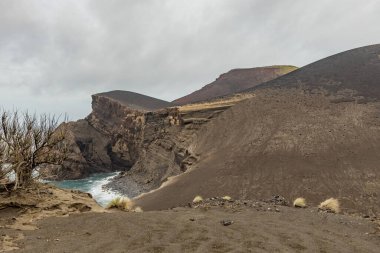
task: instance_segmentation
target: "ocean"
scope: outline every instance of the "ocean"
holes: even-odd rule
[[[119,174],[117,172],[113,172],[111,173],[100,173],[94,174],[84,179],[73,180],[53,181],[47,181],[47,182],[56,186],[60,188],[69,189],[75,189],[84,192],[90,193],[93,197],[100,205],[104,207],[113,199],[122,196],[115,192],[108,190],[103,189],[102,186],[108,183],[114,177]]]

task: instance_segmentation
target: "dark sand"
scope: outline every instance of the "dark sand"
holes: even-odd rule
[[[318,212],[316,208],[299,209],[271,204],[259,204],[260,208],[245,207],[227,208],[220,207],[202,208],[177,208],[173,210],[138,213],[126,213],[122,212],[77,214],[69,217],[53,218],[46,218],[38,223],[39,229],[34,231],[20,231],[5,229],[0,229],[0,235],[5,235],[9,238],[20,237],[20,232],[25,237],[16,242],[21,249],[14,252],[52,252],[56,253],[65,252],[380,252],[380,237],[378,225],[368,219],[335,214]],[[232,220],[233,224],[228,227],[221,224],[221,220]]]

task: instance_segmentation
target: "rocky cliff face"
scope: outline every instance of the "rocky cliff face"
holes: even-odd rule
[[[94,95],[92,105],[93,111],[86,119],[69,123],[69,132],[68,137],[70,144],[69,156],[63,167],[52,173],[57,180],[82,178],[94,173],[100,172],[125,171],[119,178],[118,182],[110,186],[132,195],[157,187],[170,176],[180,174],[192,160],[196,159],[188,149],[190,137],[196,130],[201,123],[186,118],[186,113],[180,113],[178,108],[167,108],[156,111],[147,111],[132,109],[116,100],[98,95]],[[126,183],[132,184],[130,192],[127,188]]]
[[[93,173],[102,172],[107,172],[130,169],[137,160],[139,149],[142,139],[142,133],[145,121],[144,112],[128,108],[117,101],[109,98],[94,94],[92,104],[93,111],[86,119],[69,123],[69,132],[68,136],[70,144],[70,149],[69,156],[64,165],[65,166],[54,173],[57,179],[76,179],[85,177]]]
[[[134,197],[148,191],[158,188],[172,176],[175,176],[184,172],[199,160],[199,154],[195,152],[194,140],[201,129],[210,121],[235,104],[252,96],[251,94],[238,94],[222,99],[218,99],[205,103],[201,103],[163,109],[155,112],[148,112],[144,114],[144,125],[137,159],[134,165],[109,184],[108,187],[123,193],[130,197]]]
[[[170,177],[177,175],[187,170],[198,159],[198,155],[194,153],[192,144],[196,134],[201,127],[222,112],[236,103],[249,97],[245,95],[236,95],[229,98],[206,103],[179,107],[171,107],[153,111],[131,109],[127,104],[98,94],[93,96],[92,112],[86,119],[69,123],[69,133],[70,149],[69,156],[65,163],[63,168],[53,172],[55,179],[76,179],[85,177],[93,173],[102,172],[123,171],[108,187],[132,197],[159,187]]]
[[[51,179],[77,179],[85,177],[93,173],[119,171],[124,172],[108,186],[123,192],[129,196],[133,196],[157,188],[171,176],[177,175],[185,170],[197,160],[197,156],[192,151],[192,143],[195,134],[202,125],[234,104],[246,98],[245,96],[233,95],[229,98],[209,100],[210,98],[221,95],[229,95],[258,83],[269,80],[293,70],[292,66],[276,66],[262,68],[233,70],[220,76],[214,84],[207,86],[216,92],[206,93],[207,102],[200,103],[189,106],[170,107],[174,105],[168,102],[128,91],[113,91],[92,95],[92,113],[85,119],[69,123],[69,134],[70,150],[69,155],[62,168],[56,168],[50,171]]]

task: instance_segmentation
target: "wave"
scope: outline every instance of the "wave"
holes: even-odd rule
[[[112,173],[100,173],[94,174],[84,179],[73,180],[53,181],[49,181],[47,182],[55,185],[60,188],[69,189],[74,189],[89,193],[90,193],[95,200],[102,206],[104,207],[113,199],[117,197],[121,197],[121,194],[114,191],[108,190],[103,188],[104,185],[110,182],[112,178],[118,175],[118,172],[114,172]]]

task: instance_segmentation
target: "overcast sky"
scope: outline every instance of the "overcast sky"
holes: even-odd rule
[[[183,0],[0,0],[0,107],[8,109],[17,108],[59,114],[67,112],[72,120],[86,116],[91,110],[91,94],[118,89],[134,91],[166,100],[172,100],[187,94],[211,82],[222,73],[231,69],[279,64],[305,65],[319,59],[351,48],[380,43],[380,1],[374,0]]]

